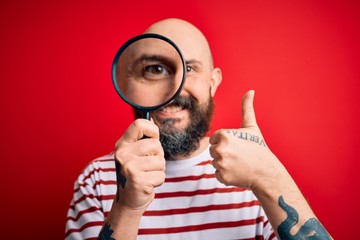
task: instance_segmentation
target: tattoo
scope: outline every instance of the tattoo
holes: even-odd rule
[[[315,240],[330,240],[330,236],[325,229],[317,219],[314,218],[308,219],[302,227],[299,230],[294,236],[290,232],[291,228],[298,223],[299,216],[296,210],[290,206],[285,203],[281,195],[278,200],[279,206],[287,213],[287,217],[284,222],[281,223],[278,228],[278,232],[280,239],[299,240],[304,240],[308,239]]]
[[[120,188],[124,188],[125,187],[126,179],[121,173],[121,168],[120,164],[116,159],[115,161],[116,175],[117,183],[117,187],[116,202],[119,202],[120,198]]]
[[[251,141],[258,144],[263,146],[266,147],[266,145],[264,139],[260,138],[260,137],[250,133],[238,131],[236,130],[226,130],[226,134],[227,133],[234,136],[234,137],[238,137],[240,139]]]
[[[96,239],[101,240],[116,240],[116,239],[111,237],[111,235],[112,235],[114,231],[110,228],[110,224],[106,223],[105,223],[102,229],[99,234],[98,238]]]

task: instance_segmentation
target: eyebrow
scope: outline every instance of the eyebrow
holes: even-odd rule
[[[202,62],[199,61],[195,59],[189,59],[191,60],[187,60],[186,63],[187,64],[198,64],[202,66],[203,65]]]
[[[174,60],[168,57],[163,55],[149,54],[142,54],[132,62],[132,63],[129,67],[129,69],[131,69],[129,72],[132,72],[132,69],[133,69],[138,66],[141,66],[142,63],[148,61],[158,62],[165,65],[166,66],[172,71],[174,72],[176,68],[176,63],[175,65]]]
[[[173,61],[165,56],[159,55],[154,55],[144,54],[142,55],[135,60],[134,63],[138,63],[142,61],[157,61],[164,62],[169,63],[167,62],[171,62]]]

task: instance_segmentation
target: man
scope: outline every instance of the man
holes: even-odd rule
[[[224,129],[216,131],[210,138],[206,137],[213,110],[213,98],[222,79],[221,69],[214,68],[211,52],[206,39],[198,29],[189,23],[178,19],[167,19],[154,24],[147,29],[146,33],[158,33],[171,39],[179,46],[185,57],[187,65],[187,79],[180,96],[167,106],[152,113],[152,121],[138,119],[133,122],[117,142],[114,154],[93,161],[80,176],[75,186],[74,198],[68,213],[67,226],[67,239],[74,239],[127,239],[277,239],[324,239],[331,239],[314,214],[285,168],[267,146],[257,125],[253,105],[254,91],[247,92],[243,98],[243,121],[241,129]],[[121,174],[127,179],[125,186],[116,190],[116,176],[114,166],[114,158],[121,167]]]

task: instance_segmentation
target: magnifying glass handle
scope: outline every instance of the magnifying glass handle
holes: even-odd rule
[[[149,120],[150,120],[150,112],[148,111],[143,111],[143,118]]]

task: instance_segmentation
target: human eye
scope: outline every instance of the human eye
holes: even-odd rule
[[[160,75],[169,74],[169,72],[166,67],[158,64],[153,64],[155,65],[149,65],[144,67],[144,73],[147,74],[147,73],[149,74]]]
[[[154,56],[143,56],[135,61],[131,66],[132,66],[131,72],[133,76],[137,79],[144,81],[166,80],[172,78],[176,72],[176,66],[172,62],[165,58],[160,56]]]
[[[151,80],[160,80],[169,78],[172,73],[170,68],[168,68],[165,64],[159,63],[148,63],[143,66],[142,76],[144,79]]]
[[[188,61],[186,64],[186,70],[187,74],[193,74],[198,73],[202,71],[202,66],[200,62],[195,60],[193,61]]]

